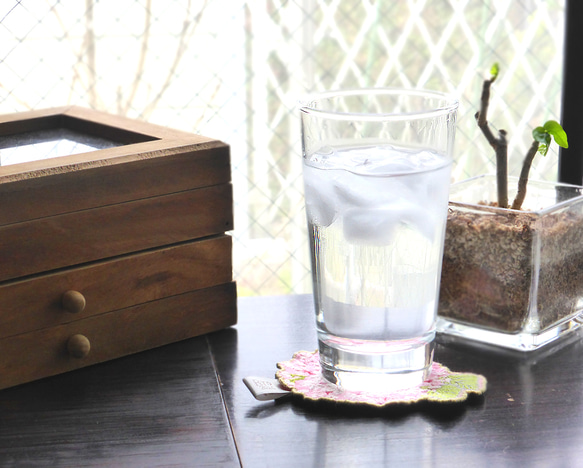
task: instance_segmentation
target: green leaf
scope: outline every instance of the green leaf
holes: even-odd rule
[[[568,148],[568,143],[567,134],[559,123],[552,120],[548,120],[544,125],[544,130],[553,136],[556,143],[560,146],[564,148]]]
[[[499,65],[497,62],[493,64],[490,70],[490,73],[492,77],[492,79],[496,79],[499,73]]]
[[[551,136],[547,130],[543,127],[538,126],[532,132],[533,139],[539,143],[538,152],[544,156],[546,156],[549,147],[551,143]]]
[[[540,127],[540,126],[535,128],[532,132],[533,139],[538,142],[542,144],[547,144],[547,145],[551,143],[551,136],[547,130],[546,131],[544,127]]]

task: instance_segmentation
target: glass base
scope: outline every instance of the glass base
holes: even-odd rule
[[[437,332],[441,334],[458,337],[464,339],[485,343],[491,345],[525,352],[537,350],[580,328],[583,323],[583,309],[578,314],[555,324],[555,325],[537,333],[527,332],[521,332],[513,334],[506,333],[485,329],[448,320],[442,317],[438,317],[437,322]]]
[[[421,384],[427,379],[433,358],[433,343],[434,333],[425,340],[405,340],[394,342],[383,342],[343,339],[335,337],[319,337],[320,362],[322,374],[326,380],[348,391],[365,391],[384,392],[414,387]]]

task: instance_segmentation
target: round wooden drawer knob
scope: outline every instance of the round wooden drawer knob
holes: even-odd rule
[[[76,358],[80,359],[85,357],[89,354],[90,350],[90,342],[86,336],[79,334],[77,334],[70,337],[67,343],[67,349],[70,356]]]
[[[83,311],[86,305],[86,301],[84,297],[79,291],[69,290],[63,294],[61,302],[64,309],[71,313],[79,313]]]

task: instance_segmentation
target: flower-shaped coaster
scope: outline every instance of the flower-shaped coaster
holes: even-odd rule
[[[381,407],[397,404],[410,404],[424,401],[446,403],[457,403],[465,401],[470,393],[480,395],[486,391],[487,383],[486,378],[477,374],[452,372],[446,367],[438,363],[433,363],[430,374],[427,380],[417,387],[391,391],[386,393],[370,392],[356,392],[343,390],[324,379],[320,373],[319,352],[299,351],[293,355],[291,360],[278,363],[276,376],[283,387],[310,400],[324,400],[357,404],[363,404]]]

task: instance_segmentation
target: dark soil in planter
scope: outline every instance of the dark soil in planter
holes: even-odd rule
[[[579,213],[561,212],[540,217],[525,211],[493,212],[476,213],[450,205],[446,233],[440,296],[439,315],[453,321],[509,333],[516,333],[525,329],[531,333],[544,329],[556,322],[573,314],[577,309],[577,304],[583,296],[583,218]],[[536,301],[536,306],[530,305],[530,301]]]

